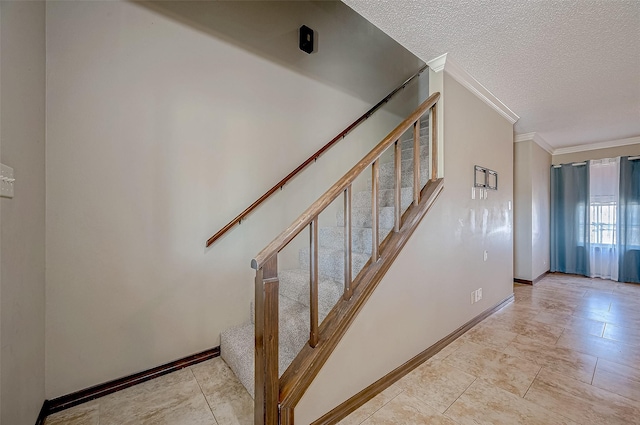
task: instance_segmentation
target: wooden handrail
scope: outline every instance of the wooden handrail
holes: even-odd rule
[[[437,162],[432,160],[431,180],[421,190],[420,185],[420,119],[431,111],[432,130],[431,157],[435,154],[438,141],[436,130],[437,104],[441,94],[436,92],[425,101],[316,201],[297,219],[254,258],[251,265],[256,270],[255,291],[255,398],[254,415],[255,425],[293,425],[294,409],[306,389],[355,316],[375,287],[442,188],[442,179],[438,179]],[[310,231],[309,259],[310,329],[308,342],[280,379],[278,338],[279,332],[279,301],[278,254],[307,227]],[[336,304],[320,326],[318,303],[319,248],[318,216],[341,195],[344,196],[344,238],[345,284],[342,303]],[[371,257],[354,280],[351,275],[351,197],[352,183],[371,165],[371,218],[372,236]],[[380,244],[379,233],[379,206],[378,199],[381,157],[393,144],[395,149],[395,168],[394,230]],[[400,138],[409,128],[413,128],[413,205],[401,215],[402,149]]]
[[[406,87],[410,82],[421,74],[427,68],[426,64],[413,75],[396,88],[360,117],[296,168],[238,215],[207,240],[206,247],[210,246],[234,226],[239,223],[263,202],[286,184],[301,171],[316,160],[336,143],[347,135],[360,124],[366,120],[382,106],[388,102],[395,94]]]
[[[311,206],[304,212],[297,219],[258,254],[251,262],[251,267],[257,270],[262,268],[263,264],[280,251],[296,236],[338,196],[369,166],[375,161],[394,143],[401,137],[404,132],[413,126],[415,122],[439,100],[441,94],[437,91],[426,100],[409,116],[404,120],[373,149]]]

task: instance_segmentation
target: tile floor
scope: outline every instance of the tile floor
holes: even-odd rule
[[[486,319],[429,360],[344,419],[340,424],[446,424],[451,425],[482,424],[581,424],[640,424],[640,285],[622,284],[604,280],[553,274],[534,286],[514,285],[515,302]],[[50,416],[45,425],[170,424],[252,424],[252,400],[221,359],[217,358]]]

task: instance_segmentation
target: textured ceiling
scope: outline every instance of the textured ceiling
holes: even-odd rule
[[[553,147],[558,148],[640,136],[640,0],[623,1],[611,0],[548,1],[502,0],[481,1],[477,0],[434,1],[416,0],[342,0],[349,6],[380,28],[424,61],[428,61],[444,53],[450,56],[521,118],[515,125],[515,133],[535,132]]]

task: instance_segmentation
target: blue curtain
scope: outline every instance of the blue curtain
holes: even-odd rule
[[[629,160],[628,157],[622,157],[620,163],[620,190],[618,214],[619,242],[619,275],[618,280],[621,282],[631,282],[640,283],[640,160]]]
[[[589,206],[589,167],[588,163],[581,165],[564,164],[558,168],[551,166],[551,248],[550,271],[559,272],[574,274],[589,275],[589,222],[588,218]]]

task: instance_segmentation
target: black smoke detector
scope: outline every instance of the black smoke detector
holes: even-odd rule
[[[299,36],[299,48],[303,51],[309,54],[313,53],[314,43],[314,31],[310,28],[304,25],[300,27]]]

